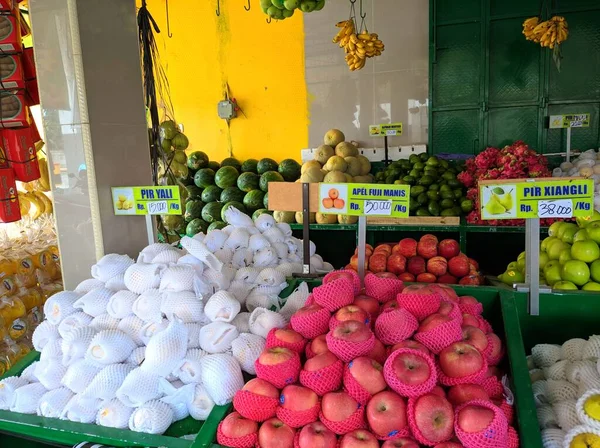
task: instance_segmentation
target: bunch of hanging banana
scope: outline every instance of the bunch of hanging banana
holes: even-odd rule
[[[43,192],[37,191],[33,191],[31,192],[18,192],[18,197],[20,209],[22,217],[28,216],[33,220],[35,220],[44,214],[53,214],[53,206],[52,202]]]
[[[533,17],[526,20],[523,24],[523,33],[527,39],[539,44],[543,47],[554,49],[558,45],[565,41],[568,37],[568,24],[563,16],[555,16],[549,20],[540,22],[538,17]]]
[[[333,43],[338,43],[341,48],[344,48],[346,54],[345,59],[351,71],[362,69],[365,65],[367,58],[381,55],[385,48],[385,46],[376,33],[369,33],[366,29],[357,35],[353,18],[346,21],[339,22],[335,25],[341,29],[333,39]]]

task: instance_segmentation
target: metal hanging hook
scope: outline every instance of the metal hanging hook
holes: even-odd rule
[[[216,15],[219,16],[220,16],[220,0],[217,0],[217,4]]]
[[[247,0],[248,6],[246,7],[245,5],[244,8],[246,11],[250,11],[251,7],[251,3],[250,0]]]
[[[361,19],[365,19],[367,14],[365,12],[363,15],[363,0],[360,0],[360,15]]]
[[[269,16],[270,17],[266,18],[266,21],[269,25],[272,21],[272,18]]]

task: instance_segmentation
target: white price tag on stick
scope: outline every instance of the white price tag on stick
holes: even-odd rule
[[[364,215],[368,216],[370,215],[387,216],[391,215],[392,207],[392,200],[364,200]]]
[[[561,199],[559,200],[542,200],[538,202],[538,216],[541,218],[569,218],[573,217],[573,203],[572,199]]]

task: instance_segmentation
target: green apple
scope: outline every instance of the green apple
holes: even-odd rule
[[[522,258],[517,261],[517,270],[521,272],[524,272],[526,267],[526,259],[524,258]]]
[[[520,253],[517,259],[517,261],[523,259],[527,258],[526,257],[526,252],[524,251]]]
[[[575,235],[574,234],[573,242],[583,241],[589,239],[589,236],[586,230],[584,229],[579,229],[581,230],[577,231]]]
[[[548,232],[549,236],[553,236],[556,237],[560,228],[564,223],[563,221],[557,221],[550,225]]]
[[[518,263],[516,262],[513,262],[509,263],[506,270],[518,270]]]
[[[562,235],[562,241],[571,244],[573,243],[575,234],[579,232],[580,229],[575,225],[572,226],[574,227],[569,227],[565,229]]]
[[[543,270],[544,267],[550,259],[549,258],[548,254],[545,252],[540,252],[539,255],[539,266],[540,270]]]
[[[283,0],[271,0],[272,5],[279,9],[284,9],[284,7]]]
[[[569,281],[560,281],[555,283],[552,287],[555,290],[578,290],[577,286],[573,283]]]
[[[550,260],[546,265],[544,269],[544,275],[547,284],[551,286],[555,283],[562,280],[561,273],[561,266],[558,260]]]
[[[592,280],[596,282],[600,282],[600,260],[597,260],[592,263],[591,262],[590,268],[591,276]]]
[[[579,227],[583,228],[587,227],[590,223],[596,221],[600,221],[600,212],[594,210],[594,212],[592,216],[584,217],[578,217],[577,216],[576,221]]]
[[[585,284],[581,289],[585,291],[600,291],[600,283],[593,282],[589,282]]]
[[[571,250],[568,248],[562,250],[558,259],[560,264],[563,265],[568,261],[573,259],[573,257],[571,255]]]
[[[570,245],[561,241],[562,240],[556,240],[551,243],[547,251],[548,256],[552,260],[558,260],[560,256],[560,255],[563,251],[564,250],[568,248],[570,249]]]
[[[600,221],[594,221],[590,223],[585,227],[585,228],[587,232],[590,239],[600,244]]]
[[[503,274],[504,283],[511,285],[524,282],[525,279],[523,274],[517,270],[508,270]]]
[[[568,260],[562,267],[561,275],[563,280],[569,281],[579,286],[582,286],[588,282],[590,278],[590,270],[588,266],[585,262],[578,260]]]
[[[575,242],[571,248],[571,256],[573,259],[583,261],[587,263],[590,263],[600,258],[600,249],[598,246],[598,244],[591,240],[581,241]]]
[[[565,241],[564,237],[566,232],[569,230],[573,231],[573,235],[579,229],[577,225],[573,223],[563,223],[563,225],[559,227],[558,231],[556,236],[563,241]]]
[[[549,246],[551,242],[557,240],[557,238],[553,236],[548,236],[550,237],[546,237],[541,243],[541,245],[540,247],[542,251],[547,251]]]

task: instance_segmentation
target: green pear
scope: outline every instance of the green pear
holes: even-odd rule
[[[291,11],[299,7],[300,1],[298,0],[284,0],[283,2],[283,6],[284,6],[286,10]]]
[[[503,198],[499,198],[499,203],[508,211],[512,210],[514,204],[513,203],[512,190],[505,194]]]

